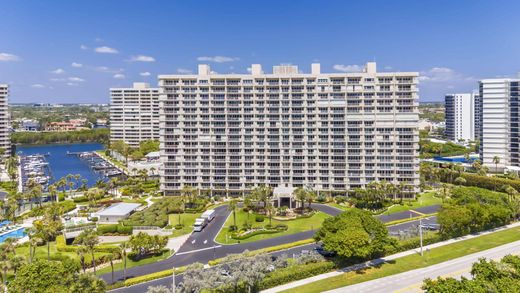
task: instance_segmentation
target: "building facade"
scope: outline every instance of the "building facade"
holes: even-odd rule
[[[461,94],[449,94],[445,96],[445,119],[446,123],[445,134],[449,139],[456,142],[461,141],[471,141],[475,140],[475,95],[468,93],[463,93]]]
[[[3,151],[3,155],[6,159],[11,153],[10,127],[10,120],[9,107],[8,102],[9,88],[7,84],[0,84],[0,147]]]
[[[198,75],[159,75],[159,83],[161,91],[160,140],[161,157],[164,163],[161,173],[161,189],[167,194],[177,194],[185,184],[201,190],[240,194],[264,183],[271,186],[309,186],[322,191],[345,191],[363,187],[373,181],[385,181],[406,187],[407,195],[412,196],[419,186],[418,135],[418,74],[414,72],[378,73],[374,62],[366,65],[363,73],[320,73],[320,64],[312,64],[311,73],[299,73],[297,66],[275,66],[271,74],[263,73],[261,65],[253,63],[250,74],[213,74],[208,65],[199,65]]]
[[[159,140],[159,89],[155,88],[150,88],[150,85],[146,83],[134,83],[132,88],[114,88],[110,89],[111,94],[110,115],[110,137],[111,141],[121,140],[133,147],[138,147],[140,142],[146,140]]]
[[[480,110],[480,158],[483,164],[494,170],[496,168],[500,171],[509,166],[520,167],[519,128],[519,87],[520,79],[484,79],[479,82]],[[498,164],[496,161],[498,157]]]
[[[480,137],[481,129],[480,131],[481,123],[481,115],[482,117],[481,108],[481,102],[480,93],[474,93],[474,140],[476,141],[480,141]]]

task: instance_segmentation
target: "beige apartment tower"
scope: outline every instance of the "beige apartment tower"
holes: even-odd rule
[[[308,186],[321,191],[345,191],[364,187],[372,181],[385,181],[407,186],[407,196],[413,196],[419,187],[418,132],[418,72],[377,72],[375,63],[369,62],[362,73],[321,73],[319,64],[312,64],[310,73],[301,73],[297,66],[286,65],[274,66],[273,73],[264,73],[260,64],[252,64],[249,74],[213,74],[208,65],[199,65],[197,75],[160,75],[160,139],[161,157],[164,163],[161,173],[161,189],[167,194],[178,194],[184,185],[217,193],[240,195],[249,191],[255,186],[265,184],[272,186]]]
[[[3,157],[6,158],[11,154],[10,125],[9,108],[8,104],[9,86],[6,84],[0,84],[0,147],[3,151]]]
[[[146,83],[134,83],[132,88],[110,88],[111,95],[110,114],[110,138],[111,142],[119,140],[123,140],[132,147],[138,147],[141,141],[153,139],[158,141],[159,137],[159,89],[155,88],[150,88],[150,85]]]

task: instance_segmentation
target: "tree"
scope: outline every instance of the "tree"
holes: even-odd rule
[[[303,214],[304,210],[305,200],[306,202],[308,193],[306,189],[302,187],[298,187],[294,192],[294,194],[297,200],[300,201],[301,205],[301,214]]]
[[[79,246],[76,250],[77,255],[78,254],[80,264],[84,274],[86,270],[86,264],[85,255],[89,253],[88,248],[82,245],[83,246]]]
[[[94,254],[95,248],[99,243],[99,238],[97,234],[94,230],[89,228],[81,232],[79,236],[75,238],[74,243],[77,244],[85,246],[91,254],[92,260],[92,264],[94,272],[94,276],[96,273],[96,267],[95,256]]]
[[[465,179],[462,177],[457,177],[454,182],[454,183],[458,185],[462,185],[466,184],[466,179]]]
[[[500,162],[500,158],[498,156],[494,156],[492,160],[495,165],[495,173],[498,173],[498,165]]]
[[[369,212],[357,209],[351,209],[334,217],[326,219],[314,238],[318,241],[322,241],[324,249],[331,251],[335,251],[340,257],[357,260],[365,259],[369,259],[383,255],[388,247],[395,245],[395,241],[388,236],[388,232],[384,224],[379,220],[373,217]]]
[[[152,236],[142,232],[139,232],[138,234],[130,236],[128,244],[134,254],[136,254],[139,258],[144,257],[150,254],[157,254],[161,252],[163,248],[167,245],[168,240],[168,236],[162,236],[156,235]]]
[[[518,195],[518,193],[516,189],[509,185],[505,188],[504,192],[505,191],[508,195],[509,201],[512,202]]]
[[[108,260],[110,264],[111,268],[111,282],[114,283],[114,265],[113,261],[118,258],[118,255],[114,254],[115,253],[111,253],[105,256],[106,260]]]
[[[423,284],[422,288],[426,293],[449,292],[520,292],[520,257],[509,255],[502,258],[499,262],[482,258],[477,262],[473,264],[471,272],[472,278],[461,277],[460,280],[453,278],[437,278],[436,280],[426,279]]]
[[[272,197],[272,188],[267,185],[259,185],[252,190],[252,195],[255,200],[260,201],[264,203],[264,208],[268,207],[267,206],[268,201],[270,201]]]
[[[311,207],[312,203],[316,200],[317,196],[317,194],[315,190],[311,189],[309,189],[307,195],[307,199],[309,210]]]
[[[60,219],[56,220],[52,215],[46,214],[43,220],[37,220],[32,223],[35,228],[39,237],[44,240],[47,244],[47,252],[48,260],[50,260],[50,242],[55,239],[55,238],[60,232],[63,228],[63,225]]]
[[[164,286],[160,285],[158,286],[149,286],[147,289],[146,293],[171,293],[172,291],[168,288]]]
[[[127,280],[126,279],[127,258],[127,251],[129,248],[128,242],[122,242],[119,246],[119,253],[121,256],[123,260],[123,268],[124,266],[123,275],[123,281]]]
[[[232,212],[233,214],[233,229],[234,231],[237,227],[236,222],[236,215],[237,201],[235,200],[231,200],[228,204],[228,210]]]
[[[73,276],[76,272],[72,271],[61,262],[47,261],[41,259],[37,259],[32,263],[22,265],[17,272],[16,277],[8,284],[9,292],[29,292],[33,293],[56,292],[69,292],[69,286],[72,282]]]
[[[89,274],[81,274],[74,277],[74,279],[71,283],[70,287],[69,292],[80,293],[106,293],[106,286],[105,282],[99,279],[95,275]]]
[[[151,152],[159,151],[160,144],[158,140],[144,140],[139,143],[139,150],[145,155]]]

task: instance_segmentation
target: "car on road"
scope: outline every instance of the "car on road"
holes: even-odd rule
[[[336,252],[332,251],[329,251],[325,249],[321,246],[319,246],[315,248],[315,251],[321,255],[325,257],[332,257],[336,256]]]
[[[194,227],[194,231],[197,232],[201,232],[203,229],[207,224],[207,219],[203,218],[198,218],[195,220]]]
[[[207,222],[211,222],[215,217],[216,215],[216,211],[212,209],[210,210],[208,210],[204,212],[201,216],[201,218],[203,218],[207,220]]]

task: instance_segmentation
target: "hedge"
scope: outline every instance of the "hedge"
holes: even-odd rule
[[[251,251],[246,253],[246,256],[252,256],[264,253],[268,253],[287,249],[294,248],[293,247],[315,243],[315,240],[311,238],[312,239],[307,239],[279,245]],[[213,259],[215,260],[211,260],[207,263],[211,266],[214,266],[220,264],[225,261],[229,257],[222,257],[224,258]]]
[[[468,173],[461,173],[461,177],[465,179],[466,181],[464,185],[469,186],[474,186],[497,191],[503,191],[504,187],[510,185],[518,191],[520,191],[520,180],[515,180],[503,178],[491,177]]]
[[[67,246],[66,241],[63,235],[58,235],[56,238],[56,247],[57,251],[62,252],[74,252],[74,253],[78,250],[79,246],[68,245]],[[119,248],[115,246],[111,245],[97,245],[94,250],[95,252],[106,253],[117,253],[119,252]]]
[[[247,234],[242,236],[237,236],[234,234],[232,234],[231,238],[238,240],[242,240],[247,239],[254,236],[264,234],[273,234],[285,231],[288,229],[287,225],[280,224],[280,225],[275,226],[274,229],[262,230],[258,230]]]
[[[102,235],[107,234],[116,234],[127,235],[131,235],[133,231],[133,227],[131,226],[125,226],[118,224],[111,224],[107,225],[98,225],[97,230],[98,234]]]
[[[297,280],[299,280],[315,276],[321,274],[326,273],[332,270],[337,266],[331,261],[322,261],[324,262],[311,263],[304,265],[295,265],[280,269],[274,271],[268,274],[261,282],[259,286],[261,290],[270,288],[291,282]]]
[[[126,287],[141,283],[146,282],[153,280],[170,276],[172,276],[173,272],[173,269],[170,269],[162,271],[136,277],[130,278],[124,281],[124,286],[127,286]],[[182,266],[184,267],[175,268],[175,273],[178,274],[183,273],[187,268],[187,266]]]
[[[88,202],[90,200],[86,197],[84,196],[81,196],[73,198],[73,201],[76,203]],[[98,200],[104,198],[105,196],[104,194],[100,194],[96,196],[95,195],[95,200]]]

